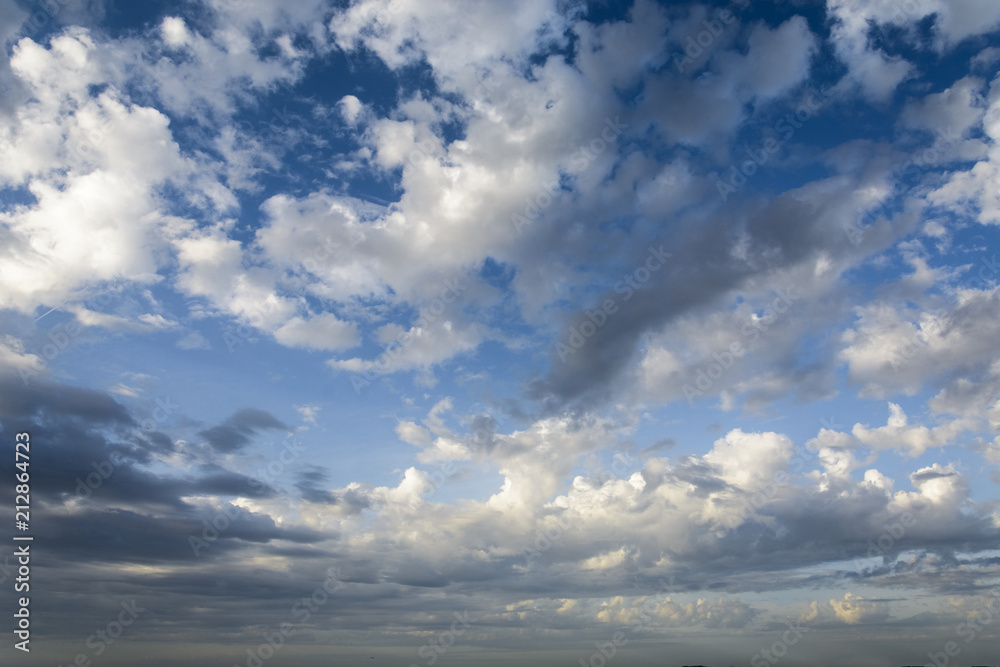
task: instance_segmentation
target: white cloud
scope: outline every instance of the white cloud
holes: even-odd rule
[[[703,457],[706,461],[718,467],[721,479],[734,486],[749,489],[763,481],[772,479],[775,472],[786,469],[787,462],[791,455],[794,446],[788,437],[773,432],[761,433],[745,433],[739,429],[734,429],[723,438],[715,441],[712,450]]]
[[[847,624],[854,625],[864,622],[878,622],[886,620],[889,615],[889,606],[887,602],[866,600],[862,597],[849,592],[841,599],[831,599],[830,604],[834,611],[837,618]]]
[[[275,339],[281,344],[292,347],[299,347],[316,350],[333,351],[355,347],[360,341],[356,326],[352,323],[342,321],[330,313],[323,313],[306,319],[298,316],[293,317],[279,327],[274,332]]]
[[[161,31],[164,42],[171,47],[177,48],[185,45],[191,40],[191,36],[186,27],[184,20],[178,17],[165,17],[161,24]]]
[[[732,79],[726,83],[734,87],[746,85],[749,93],[755,97],[766,100],[781,96],[794,86],[807,79],[812,59],[817,49],[817,41],[804,18],[799,16],[786,21],[773,30],[762,24],[754,25],[750,30],[747,55],[742,57],[731,51],[720,57],[720,70],[723,76]]]
[[[346,122],[351,125],[356,125],[363,110],[363,105],[357,97],[353,95],[345,95],[338,103],[343,117]]]
[[[939,93],[931,94],[917,100],[911,101],[903,111],[901,119],[905,124],[925,129],[937,134],[947,130],[949,134],[961,135],[979,122],[983,115],[984,109],[981,91],[986,83],[977,77],[969,76],[957,81],[950,87]]]
[[[957,436],[965,430],[966,424],[961,420],[952,421],[933,428],[920,425],[911,425],[905,413],[900,406],[894,403],[889,403],[890,415],[886,426],[870,429],[861,424],[855,424],[851,433],[862,443],[876,450],[886,450],[893,449],[915,457],[923,454],[926,449],[945,447],[952,443]]]
[[[177,347],[187,350],[202,349],[211,349],[211,344],[200,332],[192,331],[177,341]]]
[[[881,303],[873,303],[858,309],[860,317],[856,327],[845,332],[842,339],[846,345],[839,354],[847,364],[851,381],[862,385],[861,396],[883,397],[894,391],[901,391],[911,395],[926,386],[937,384],[946,373],[973,376],[998,357],[993,342],[1000,331],[995,323],[1000,303],[1000,292],[996,288],[981,290],[959,290],[956,294],[957,304],[932,311],[914,312]]]

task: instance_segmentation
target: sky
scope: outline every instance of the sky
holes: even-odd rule
[[[0,551],[3,665],[308,667],[334,665],[584,665],[847,666],[996,664],[1000,653],[1000,188],[1000,3],[988,0],[741,0],[706,2],[519,0],[169,0],[0,0],[0,434],[7,543]],[[14,524],[22,481],[30,496],[30,525]],[[30,545],[26,578],[14,552]],[[28,439],[30,464],[15,452]]]

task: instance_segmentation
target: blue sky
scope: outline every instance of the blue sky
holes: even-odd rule
[[[5,443],[28,431],[33,442],[32,653],[0,647],[10,664],[187,664],[603,664],[838,665],[985,664],[997,654],[1000,449],[1000,265],[996,264],[1000,218],[1000,5],[986,0],[652,2],[176,1],[0,0],[0,433]],[[131,600],[141,610],[112,643],[99,638]],[[15,608],[10,567],[3,562],[4,608]]]

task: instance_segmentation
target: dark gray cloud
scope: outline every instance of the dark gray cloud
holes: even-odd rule
[[[643,265],[653,245],[673,254],[664,267],[648,274],[649,280],[633,291],[618,284],[621,275],[608,275],[606,291],[590,297],[565,319],[553,342],[546,375],[529,383],[528,394],[556,412],[568,408],[587,409],[622,391],[620,377],[634,367],[642,339],[685,316],[708,315],[723,306],[723,298],[744,292],[752,293],[769,284],[776,290],[780,272],[814,266],[821,255],[835,265],[850,265],[868,254],[880,251],[911,228],[905,221],[890,231],[870,232],[862,244],[853,245],[841,227],[830,224],[852,186],[842,182],[839,192],[813,196],[807,200],[795,192],[780,195],[756,210],[743,201],[711,217],[671,221],[666,244],[656,237],[623,239],[618,242],[602,234],[599,239],[608,253],[628,258],[621,273],[630,274]],[[830,393],[833,365],[816,368],[799,368],[794,353],[782,359],[768,359],[768,369],[782,375],[795,374],[802,376],[801,397],[808,400]],[[556,344],[568,344],[570,330],[588,321],[587,313],[609,300],[613,300],[618,308],[577,350],[564,351],[564,361]],[[765,406],[786,393],[785,388],[772,395],[762,389],[748,397],[755,406]]]
[[[221,453],[232,453],[242,449],[251,442],[252,436],[261,431],[289,429],[289,427],[269,413],[263,410],[254,408],[246,408],[236,412],[220,424],[201,431],[200,435],[217,451]]]
[[[323,468],[316,467],[309,470],[305,470],[298,473],[298,479],[295,485],[304,500],[317,503],[335,504],[339,501],[330,491],[322,487],[322,483],[328,479],[328,474]]]
[[[17,373],[0,368],[0,418],[12,419],[79,418],[84,424],[99,426],[134,426],[136,422],[122,405],[107,393],[48,380],[43,377],[31,378],[29,382],[23,382]]]

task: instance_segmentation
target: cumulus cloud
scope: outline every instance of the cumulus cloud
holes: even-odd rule
[[[887,602],[868,600],[849,592],[841,599],[829,600],[837,619],[847,624],[852,625],[863,623],[883,621],[889,616],[889,606]]]

